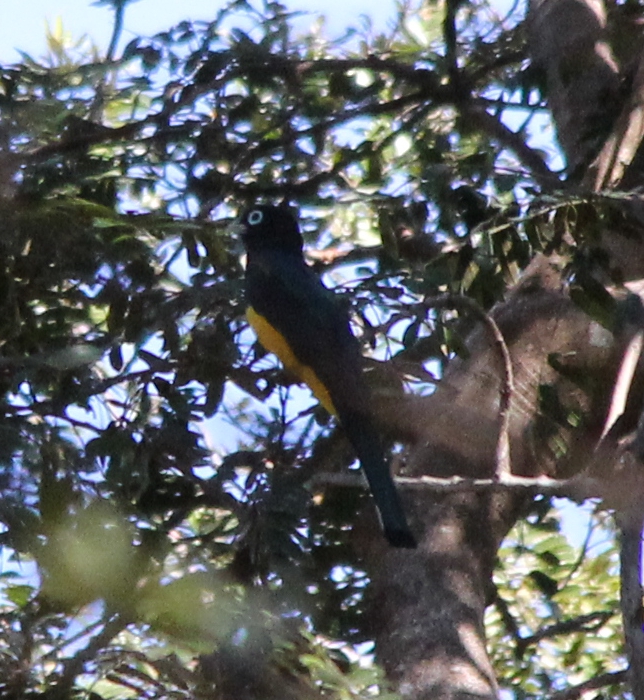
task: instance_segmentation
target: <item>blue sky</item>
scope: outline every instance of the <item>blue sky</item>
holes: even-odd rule
[[[62,18],[64,26],[76,39],[87,33],[103,51],[107,47],[112,27],[112,11],[106,7],[93,5],[91,0],[16,0],[4,3],[0,28],[0,64],[16,61],[18,57],[17,48],[36,56],[41,55],[45,49],[45,30],[47,21],[52,25],[58,17]],[[226,0],[138,0],[126,8],[123,39],[126,43],[135,35],[149,35],[173,25],[184,19],[212,19]],[[395,0],[281,0],[290,10],[301,10],[311,13],[310,23],[317,14],[326,15],[328,31],[333,36],[340,34],[345,26],[357,23],[361,14],[371,15],[377,29],[386,29],[388,19],[395,16]],[[308,20],[302,19],[304,30]]]

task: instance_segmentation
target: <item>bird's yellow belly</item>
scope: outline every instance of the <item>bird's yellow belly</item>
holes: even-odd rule
[[[303,382],[307,384],[319,401],[329,413],[336,416],[336,412],[327,389],[317,376],[312,368],[300,362],[294,354],[284,336],[278,331],[262,316],[251,307],[246,310],[247,319],[257,335],[258,339],[264,348],[278,357],[286,369],[292,372]]]

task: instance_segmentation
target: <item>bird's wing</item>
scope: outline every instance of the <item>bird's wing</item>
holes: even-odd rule
[[[249,306],[283,336],[296,359],[301,365],[311,368],[332,397],[335,412],[342,413],[345,408],[357,408],[366,401],[366,388],[363,383],[359,344],[350,329],[348,317],[333,293],[324,287],[317,275],[300,259],[287,257],[271,251],[262,253],[250,260],[247,270],[247,293]],[[285,357],[285,353],[276,352],[284,364],[298,373],[303,380],[309,382]]]

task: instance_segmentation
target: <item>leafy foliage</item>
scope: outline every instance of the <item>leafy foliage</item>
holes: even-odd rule
[[[213,685],[223,696],[371,698],[375,687],[387,698],[387,685],[375,666],[361,667],[353,646],[370,641],[362,605],[369,582],[347,532],[366,500],[358,490],[310,495],[311,474],[351,464],[351,455],[335,431],[252,340],[243,318],[240,251],[227,226],[242,206],[256,199],[297,201],[311,254],[360,318],[365,348],[404,365],[419,392],[428,390],[428,375],[461,349],[468,321],[443,311],[428,319],[422,298],[445,291],[466,293],[488,309],[540,249],[560,245],[552,233],[585,210],[582,202],[526,201],[548,169],[521,138],[542,106],[525,72],[519,17],[499,19],[485,2],[473,2],[458,13],[458,45],[440,4],[401,5],[396,25],[387,36],[353,31],[330,42],[317,24],[304,36],[294,34],[289,14],[278,2],[257,6],[238,0],[221,10],[212,22],[185,22],[147,39],[137,38],[105,61],[94,49],[66,43],[64,34],[50,37],[50,56],[0,68],[0,355],[2,544],[0,687],[5,697],[31,697],[54,689],[58,697],[212,697]],[[618,666],[615,614],[614,551],[608,546],[597,556],[575,551],[560,533],[556,515],[544,514],[519,526],[500,557],[496,612],[490,612],[489,630],[500,680],[534,696]],[[526,122],[518,136],[504,124],[513,112]],[[116,13],[115,45],[126,1],[109,0]],[[584,622],[555,636],[557,624],[582,617]],[[597,298],[577,274],[580,291],[592,302]]]
[[[617,572],[618,562],[610,535],[611,525],[600,510],[588,512],[586,537],[580,547],[573,547],[562,533],[561,516],[555,511],[541,506],[525,520],[518,523],[499,552],[499,563],[495,575],[497,590],[495,603],[488,611],[488,629],[495,642],[492,649],[497,668],[504,669],[503,675],[510,686],[521,688],[525,697],[543,697],[569,685],[576,685],[604,673],[617,672],[624,667]],[[615,687],[610,697],[625,697]]]

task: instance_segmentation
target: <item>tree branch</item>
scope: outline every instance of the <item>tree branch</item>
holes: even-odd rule
[[[121,614],[115,614],[106,620],[105,626],[101,632],[91,639],[87,646],[80,650],[72,657],[64,663],[64,669],[52,695],[53,698],[64,698],[68,697],[69,692],[72,687],[77,676],[83,671],[83,667],[86,662],[94,659],[98,651],[108,645],[114,637],[118,634],[126,627],[128,623]]]
[[[575,700],[581,697],[585,692],[624,683],[628,681],[628,673],[625,669],[621,671],[604,673],[589,680],[560,692],[548,696],[546,700]]]
[[[514,132],[502,122],[500,118],[489,114],[483,107],[471,106],[463,109],[463,113],[470,119],[482,130],[495,139],[503,146],[514,153],[530,170],[535,180],[543,190],[549,191],[561,188],[561,182],[558,176],[551,171],[538,151],[531,148],[520,134]]]
[[[396,476],[395,480],[398,485],[408,488],[429,490],[440,493],[471,492],[507,492],[540,494],[558,496],[568,496],[576,500],[582,500],[586,498],[601,497],[601,493],[589,491],[583,493],[583,482],[576,477],[560,480],[544,477],[531,478],[510,475],[502,478],[480,479],[473,479],[455,476],[446,478],[429,476],[411,477]],[[318,473],[313,476],[311,483],[315,484],[354,488],[367,488],[367,482],[360,472],[348,473]]]
[[[644,92],[644,57],[641,57],[629,99],[615,123],[601,150],[587,171],[584,181],[585,186],[596,192],[606,189],[617,187],[629,170],[642,143],[644,136],[644,107],[642,103],[642,96]]]
[[[579,632],[590,632],[595,631],[605,624],[608,619],[615,614],[611,611],[598,611],[570,619],[562,620],[552,625],[545,627],[533,634],[525,637],[520,637],[517,641],[517,653],[520,658],[528,646],[535,644],[542,640],[566,634],[571,634]]]

